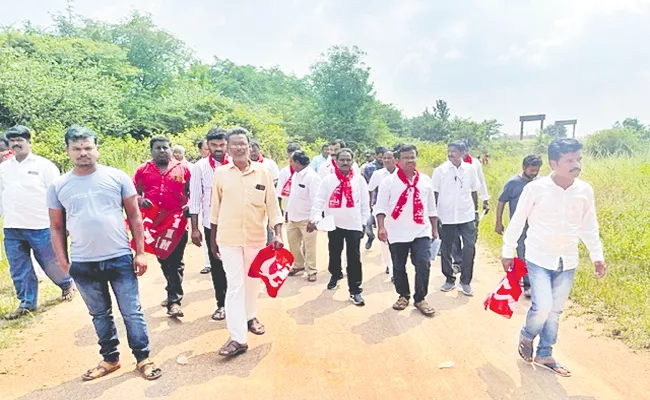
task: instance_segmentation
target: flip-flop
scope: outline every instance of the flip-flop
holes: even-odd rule
[[[533,345],[532,341],[527,344],[524,340],[519,340],[518,352],[521,358],[525,361],[529,363],[533,362],[533,351],[534,353]]]
[[[74,297],[74,295],[75,291],[73,286],[70,286],[70,287],[64,290],[62,290],[61,300],[65,302],[71,302]]]
[[[546,369],[552,372],[561,377],[571,377],[571,372],[566,368],[559,363],[552,359],[547,362],[542,362],[535,360],[534,363],[535,365]]]

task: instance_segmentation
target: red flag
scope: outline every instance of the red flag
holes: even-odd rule
[[[508,271],[506,275],[499,284],[495,291],[488,296],[484,303],[486,311],[488,308],[498,314],[507,318],[511,318],[514,312],[513,307],[520,297],[522,292],[519,282],[522,277],[527,274],[527,269],[523,259],[515,258],[513,267]]]
[[[187,224],[187,220],[183,215],[183,211],[173,212],[162,210],[158,205],[154,204],[149,209],[140,208],[142,216],[144,229],[145,252],[156,255],[157,258],[166,259],[176,247],[185,232]],[[135,249],[135,244],[133,238],[130,244],[132,249]]]
[[[270,244],[259,252],[253,261],[248,272],[248,276],[254,278],[260,278],[265,283],[268,295],[273,298],[277,297],[277,293],[287,278],[294,261],[294,256],[287,249],[283,248],[275,251]]]

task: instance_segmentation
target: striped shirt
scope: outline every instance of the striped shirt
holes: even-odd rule
[[[189,210],[190,214],[199,215],[202,211],[201,220],[204,227],[210,228],[209,216],[210,214],[210,206],[211,190],[213,182],[214,172],[209,162],[209,157],[205,157],[195,163],[193,167],[190,182],[190,189]],[[218,161],[214,160],[217,167],[221,165]]]

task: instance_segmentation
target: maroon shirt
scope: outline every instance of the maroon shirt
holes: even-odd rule
[[[137,190],[143,194],[145,198],[158,205],[163,209],[170,211],[179,211],[185,206],[188,200],[185,189],[190,180],[190,171],[187,166],[172,158],[169,163],[167,171],[163,174],[155,163],[151,160],[141,165],[136,172],[133,179]]]

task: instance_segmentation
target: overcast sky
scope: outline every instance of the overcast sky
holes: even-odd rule
[[[382,101],[395,104],[409,116],[415,115],[441,98],[447,100],[453,114],[480,120],[495,118],[503,124],[503,132],[514,133],[519,131],[518,115],[545,113],[549,124],[558,119],[578,119],[578,135],[584,135],[609,126],[630,115],[650,124],[650,0],[341,0],[321,1],[295,0],[254,1],[190,0],[76,0],[75,11],[85,16],[110,21],[119,21],[135,9],[151,13],[156,23],[183,40],[204,60],[210,61],[214,55],[237,62],[265,66],[277,65],[285,71],[303,75],[322,52],[332,45],[356,45],[368,53],[367,59],[378,96]],[[50,13],[65,10],[65,0],[2,0],[0,25],[18,24],[26,19],[41,25],[50,23]],[[525,130],[533,132],[537,125],[530,123]]]

